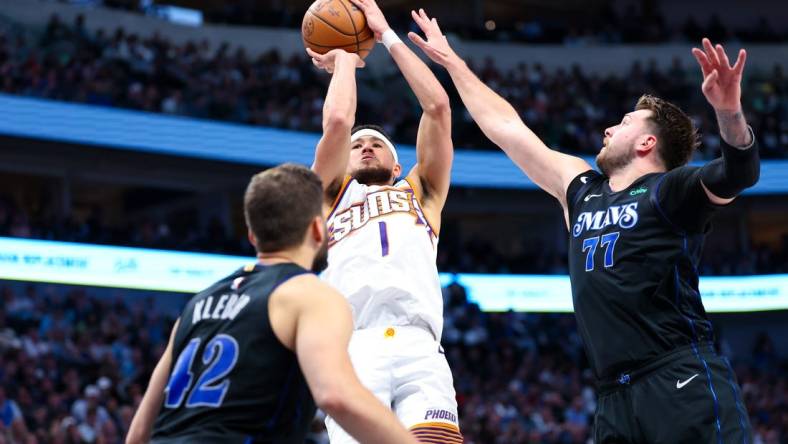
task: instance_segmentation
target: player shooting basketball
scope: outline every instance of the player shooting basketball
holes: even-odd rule
[[[412,32],[410,38],[434,61],[446,67],[465,105],[482,130],[539,186],[560,201],[564,211],[570,235],[569,262],[575,313],[589,361],[598,379],[599,397],[595,423],[594,443],[733,443],[752,442],[750,425],[733,373],[726,359],[714,353],[712,328],[699,296],[697,267],[703,240],[713,213],[759,180],[759,156],[754,137],[742,114],[740,83],[747,53],[743,49],[732,67],[722,46],[703,40],[703,49],[692,49],[703,73],[702,92],[715,110],[722,138],[722,156],[699,168],[686,166],[697,145],[697,133],[691,119],[676,106],[657,97],[643,96],[621,122],[605,130],[604,145],[596,159],[602,174],[595,171],[582,159],[550,150],[522,121],[514,108],[479,80],[449,46],[435,20],[427,20],[423,12],[413,18],[430,39],[425,41]]]
[[[382,12],[373,0],[350,0],[366,14],[368,25],[386,47],[418,99],[423,111],[417,138],[417,163],[403,181],[395,182],[402,172],[394,144],[379,126],[353,127],[356,104],[355,68],[362,63],[357,55],[334,49],[323,56],[309,51],[316,65],[333,74],[324,106],[324,133],[317,147],[313,169],[323,180],[329,227],[329,266],[322,276],[348,298],[354,313],[355,328],[349,348],[352,361],[361,381],[386,405],[391,407],[405,426],[419,438],[439,436],[442,442],[462,442],[457,420],[457,407],[451,373],[440,346],[443,323],[443,304],[436,265],[436,256],[441,213],[448,193],[453,151],[451,136],[451,120],[448,96],[428,67],[390,29]],[[326,424],[333,444],[354,441],[330,418]]]
[[[347,350],[352,325],[349,307],[341,295],[313,274],[325,266],[327,251],[327,233],[322,212],[323,192],[320,179],[312,171],[301,165],[285,164],[254,175],[244,195],[244,212],[250,240],[257,252],[258,262],[242,268],[192,297],[174,326],[166,349],[155,368],[126,438],[126,444],[176,444],[189,443],[212,444],[304,444],[317,406],[334,416],[360,440],[366,443],[413,443],[417,442],[391,412],[360,384],[352,369]]]

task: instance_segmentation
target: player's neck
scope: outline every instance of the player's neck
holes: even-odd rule
[[[362,182],[357,179],[356,179],[361,185],[372,186],[393,186],[397,182],[394,180],[383,180],[379,181],[369,180]]]
[[[289,250],[267,253],[258,253],[257,258],[259,263],[267,266],[285,263],[293,263],[307,269],[311,269],[314,258],[301,249],[297,249],[295,250]]]
[[[664,172],[665,168],[660,165],[656,165],[650,162],[631,162],[630,164],[612,173],[609,177],[609,186],[611,191],[616,192],[624,190],[637,180],[647,174],[660,172]]]

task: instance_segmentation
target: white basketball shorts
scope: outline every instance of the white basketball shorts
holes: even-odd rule
[[[440,344],[429,331],[419,327],[402,326],[361,329],[354,331],[349,344],[349,354],[355,370],[362,384],[367,388],[385,405],[391,408],[406,428],[410,429],[421,442],[436,443],[462,443],[458,422],[456,398],[451,372]],[[348,444],[358,443],[331,418],[325,420],[331,444]]]

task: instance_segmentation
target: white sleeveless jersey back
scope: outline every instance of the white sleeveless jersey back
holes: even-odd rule
[[[440,340],[443,324],[443,303],[436,262],[438,238],[426,218],[410,184],[403,180],[392,186],[368,186],[359,183],[347,177],[328,220],[329,246],[328,267],[321,276],[344,295],[351,305],[356,329],[411,325],[422,326],[431,330],[436,339]]]

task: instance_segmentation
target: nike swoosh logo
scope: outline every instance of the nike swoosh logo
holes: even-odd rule
[[[591,198],[598,197],[602,197],[602,194],[588,194],[584,199],[585,202],[588,202]]]
[[[698,376],[698,374],[694,374],[693,376],[688,379],[684,381],[677,380],[676,387],[677,389],[681,389],[696,377]]]

